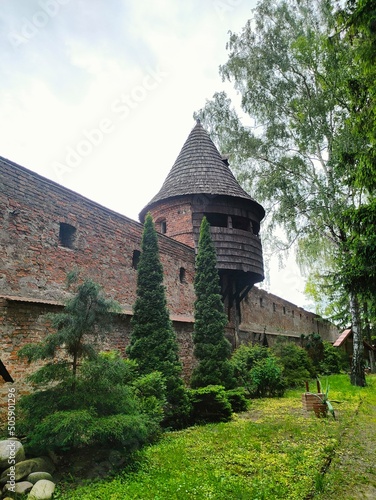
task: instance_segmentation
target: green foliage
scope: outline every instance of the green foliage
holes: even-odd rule
[[[129,452],[153,439],[159,434],[160,424],[163,417],[163,406],[165,402],[165,388],[161,374],[155,373],[139,378],[134,362],[122,359],[119,354],[100,354],[93,360],[85,360],[76,379],[75,391],[63,380],[54,386],[48,385],[33,393],[22,397],[19,404],[21,412],[17,429],[27,435],[27,449],[34,453],[41,453],[50,450],[64,451],[88,445],[108,445],[119,447]]]
[[[137,296],[134,306],[134,314],[131,322],[132,330],[130,343],[127,350],[130,359],[136,360],[142,374],[148,374],[154,371],[160,372],[165,379],[167,395],[167,403],[165,407],[165,413],[164,426],[178,428],[184,426],[190,410],[189,403],[181,376],[182,368],[178,355],[178,346],[175,333],[170,320],[166,302],[165,289],[163,285],[163,270],[159,255],[157,235],[150,213],[146,215],[141,246],[141,253],[138,265],[137,288]]]
[[[246,411],[248,408],[248,402],[244,388],[237,388],[226,391],[226,396],[229,402],[234,413],[238,413]]]
[[[338,30],[345,33],[346,39],[350,42],[354,52],[354,66],[356,70],[347,81],[348,95],[351,104],[350,113],[347,123],[354,141],[359,137],[364,138],[363,147],[355,150],[344,151],[344,160],[348,159],[347,163],[351,163],[352,169],[351,182],[367,189],[369,193],[375,193],[376,187],[375,150],[376,142],[376,135],[374,126],[376,105],[375,92],[376,67],[375,62],[376,45],[375,22],[375,0],[348,0],[344,9],[340,11],[338,18],[339,23]]]
[[[348,291],[354,291],[367,299],[375,300],[376,292],[376,233],[375,229],[376,225],[376,198],[374,198],[356,207],[352,207],[346,210],[343,215],[344,226],[349,233],[351,232],[351,237],[345,240],[342,245],[339,252],[338,257],[344,288]]]
[[[279,338],[272,350],[280,361],[283,367],[283,377],[286,383],[287,387],[300,387],[304,386],[304,382],[315,376],[316,376],[316,370],[312,363],[312,362],[305,349],[289,341],[282,338]]]
[[[252,19],[248,21],[240,34],[230,33],[228,45],[229,59],[219,70],[223,78],[232,81],[241,98],[241,110],[248,116],[250,125],[244,126],[226,93],[217,93],[197,115],[210,130],[222,151],[230,152],[230,161],[245,189],[257,195],[269,214],[270,225],[265,230],[264,245],[268,242],[275,226],[282,226],[285,231],[284,238],[273,237],[274,248],[290,248],[296,241],[300,264],[304,264],[307,274],[323,276],[331,294],[336,289],[348,295],[348,301],[355,305],[354,294],[364,293],[375,297],[376,270],[375,215],[374,194],[376,185],[375,162],[375,56],[374,3],[365,1],[349,1],[344,10],[336,0],[299,0],[259,0]],[[362,337],[357,308],[350,306],[356,349],[353,359],[352,376],[354,383],[364,384],[362,373]],[[338,26],[338,11],[345,21]],[[328,295],[328,291],[320,287],[320,295]]]
[[[272,355],[255,363],[249,373],[252,384],[250,387],[250,392],[252,397],[269,397],[282,396],[285,389],[285,384],[282,375],[282,369],[277,360]]]
[[[298,237],[310,242],[318,254],[341,239],[338,217],[339,211],[351,203],[350,192],[338,171],[337,146],[349,137],[342,137],[342,124],[347,115],[346,90],[341,83],[352,73],[350,45],[333,37],[332,46],[328,47],[328,37],[332,34],[335,21],[333,5],[327,0],[293,2],[261,0],[253,12],[253,20],[247,22],[240,34],[230,33],[228,45],[229,59],[220,69],[222,77],[231,81],[240,94],[242,111],[251,118],[251,126],[244,126],[225,93],[218,93],[198,114],[220,144],[222,150],[230,153],[230,161],[244,187],[254,193],[267,207],[272,225],[282,224],[287,234],[286,246]]]
[[[349,369],[349,365],[348,360],[344,360],[345,356],[342,355],[340,350],[332,345],[330,342],[324,341],[323,344],[324,350],[323,354],[323,358],[319,365],[319,369],[320,373],[327,375],[332,374],[336,374],[340,373],[344,369]]]
[[[242,345],[234,352],[231,361],[238,384],[245,387],[251,397],[268,397],[281,396],[284,392],[285,386],[282,374],[282,369],[275,356],[271,353],[270,349],[260,346],[248,346]]]
[[[234,380],[232,372],[232,367],[229,361],[231,353],[231,345],[225,336],[225,328],[227,321],[220,293],[219,279],[215,249],[210,234],[210,226],[205,216],[201,224],[198,251],[196,259],[195,290],[196,294],[195,309],[195,321],[193,338],[194,344],[194,354],[199,362],[192,372],[191,387],[204,387],[208,385],[223,385],[227,388],[234,388]]]
[[[341,405],[341,418],[324,422],[313,415],[303,416],[301,410],[301,389],[286,392],[283,398],[254,400],[248,413],[229,422],[193,427],[182,431],[165,434],[157,444],[145,448],[138,456],[138,469],[132,472],[127,470],[110,480],[102,480],[72,489],[60,483],[58,487],[60,500],[109,500],[131,499],[154,500],[158,498],[184,500],[213,498],[217,500],[282,499],[295,500],[318,496],[315,485],[324,492],[318,498],[328,500],[342,500],[359,497],[360,492],[370,492],[374,483],[374,407],[376,403],[375,377],[371,376],[370,386],[366,388],[351,387],[347,375],[329,376],[332,397],[345,400]],[[331,465],[318,485],[317,476],[321,474],[330,459]]]
[[[301,344],[306,350],[314,366],[317,367],[322,360],[324,351],[323,341],[321,337],[318,333],[313,333],[308,335],[301,335]]]
[[[52,325],[57,331],[47,336],[43,343],[25,346],[19,353],[31,362],[39,359],[50,360],[30,376],[30,381],[37,387],[34,393],[21,397],[19,405],[21,412],[18,423],[18,431],[28,436],[27,447],[32,453],[40,453],[50,449],[61,451],[94,444],[107,444],[124,448],[128,452],[158,436],[165,400],[165,387],[161,374],[154,373],[149,380],[140,379],[135,361],[123,360],[117,352],[98,355],[96,343],[110,326],[114,311],[119,310],[119,306],[113,301],[104,298],[99,285],[88,279],[76,287],[76,292],[61,313],[49,316]],[[73,283],[71,275],[68,280]]]
[[[188,393],[192,407],[191,418],[191,424],[204,424],[212,422],[225,422],[230,420],[232,416],[232,407],[227,397],[226,392],[223,386],[208,385],[210,386],[203,387],[196,389],[190,389]]]
[[[78,446],[88,445],[91,440],[91,428],[95,419],[91,411],[86,409],[74,410],[58,411],[46,415],[39,421],[35,422],[35,428],[28,428],[28,434],[27,449],[37,452],[48,450],[67,450],[76,448]],[[24,422],[21,428],[27,428]],[[25,399],[22,406],[25,408]]]
[[[35,383],[46,383],[51,381],[68,380],[66,371],[70,365],[72,372],[72,387],[74,391],[75,379],[80,359],[95,359],[97,354],[96,343],[111,327],[114,313],[120,311],[119,303],[104,297],[101,286],[88,279],[76,287],[75,294],[66,304],[61,313],[52,313],[48,315],[52,326],[56,331],[46,337],[42,343],[34,344],[29,344],[20,349],[18,353],[19,357],[26,357],[29,362],[40,360],[53,359],[47,363],[39,373],[35,374],[34,379]],[[71,361],[62,361],[57,358],[57,351],[62,349]],[[69,281],[72,285],[72,277],[70,273]]]

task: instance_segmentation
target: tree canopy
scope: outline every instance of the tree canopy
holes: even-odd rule
[[[225,93],[217,93],[198,114],[228,157],[241,182],[252,195],[266,206],[268,226],[264,230],[269,236],[277,226],[283,227],[285,236],[281,247],[297,246],[299,260],[313,273],[326,275],[327,283],[348,293],[352,302],[351,312],[355,342],[359,347],[359,355],[355,356],[357,365],[357,384],[363,385],[362,368],[362,348],[356,280],[349,279],[346,271],[361,255],[359,247],[366,253],[373,250],[364,246],[365,234],[352,226],[354,212],[365,203],[365,188],[358,180],[365,176],[355,173],[354,164],[368,150],[369,138],[360,132],[355,134],[350,124],[355,102],[350,98],[351,82],[360,82],[362,72],[356,44],[338,28],[338,6],[334,0],[283,0],[277,1],[261,0],[254,11],[254,17],[248,21],[240,34],[231,33],[227,47],[229,52],[228,62],[219,68],[222,78],[232,81],[241,98],[239,112]],[[368,206],[363,208],[365,225],[372,231],[371,216]]]

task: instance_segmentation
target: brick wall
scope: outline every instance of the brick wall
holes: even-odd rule
[[[47,313],[62,311],[62,306],[12,299],[0,299],[0,313],[2,340],[1,358],[8,371],[14,380],[14,384],[4,383],[0,378],[0,422],[4,421],[8,387],[16,387],[17,398],[31,391],[33,387],[26,381],[26,377],[42,366],[43,362],[37,362],[28,364],[26,360],[19,358],[17,354],[21,347],[30,343],[39,343],[51,332],[50,323],[46,317]],[[126,348],[130,341],[131,329],[130,325],[131,315],[127,314],[116,315],[113,327],[98,343],[98,349],[106,351],[116,349],[120,351],[122,355],[126,356]],[[179,320],[173,321],[173,326],[177,336],[180,357],[183,367],[183,376],[187,382],[193,367],[194,362],[192,354],[193,350],[192,334],[193,324],[190,318],[179,317]]]
[[[130,332],[130,316],[136,296],[137,271],[135,267],[135,252],[140,251],[142,225],[9,161],[0,158],[0,322],[1,358],[14,379],[21,394],[28,389],[24,377],[39,365],[29,366],[17,358],[17,350],[26,343],[42,340],[49,330],[45,320],[46,312],[58,309],[67,297],[65,282],[67,272],[76,268],[81,269],[84,277],[89,277],[101,284],[107,295],[119,301],[124,311],[113,333],[107,336],[103,347],[107,349],[119,348],[124,354]],[[158,240],[166,290],[167,302],[178,340],[185,377],[189,376],[194,363],[192,342],[194,291],[194,259],[191,206],[188,202],[172,200],[165,204],[160,204],[153,214],[155,220],[166,218],[166,235],[159,234]],[[254,287],[241,305],[240,341],[253,342],[255,334],[266,332],[271,339],[281,334],[299,338],[301,334],[316,332],[329,340],[334,338],[336,330],[318,317],[280,298]],[[1,401],[5,401],[3,397],[8,384],[2,384],[0,391]],[[61,241],[61,227],[67,229],[66,241]],[[69,240],[69,228],[74,230],[74,237]],[[228,332],[232,341],[234,332]]]
[[[333,341],[337,338],[339,331],[332,323],[323,319],[319,316],[295,305],[279,297],[262,290],[255,286],[246,297],[241,304],[241,322],[240,327],[243,341],[252,341],[252,333],[261,333],[265,332],[268,336],[269,344],[273,343],[275,338],[279,335],[286,335],[291,337],[300,338],[301,334],[308,335],[314,333],[318,333],[324,340]]]
[[[135,301],[137,272],[133,264],[133,252],[139,251],[143,226],[124,216],[112,211],[19,166],[0,160],[0,289],[2,294],[37,298],[63,300],[66,296],[65,280],[67,272],[75,268],[81,269],[83,274],[102,284],[108,295],[119,301],[129,311]],[[159,239],[160,255],[164,270],[168,305],[172,314],[192,315],[194,296],[193,284],[194,264],[194,254],[192,250],[173,240],[161,235]],[[61,224],[76,228],[71,248],[64,246],[59,240]],[[184,283],[180,282],[180,268],[185,270]]]

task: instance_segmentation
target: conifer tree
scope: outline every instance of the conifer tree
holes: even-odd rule
[[[43,376],[44,382],[61,380],[62,375],[66,376],[70,373],[72,387],[74,391],[79,366],[83,359],[94,360],[98,354],[98,347],[97,342],[111,327],[114,312],[120,312],[120,305],[114,300],[105,298],[101,286],[90,279],[86,279],[79,286],[77,283],[79,275],[76,271],[68,273],[67,280],[68,288],[71,289],[72,285],[76,284],[75,294],[68,300],[62,312],[47,314],[52,326],[57,331],[47,336],[42,343],[28,344],[21,348],[18,355],[27,358],[28,362],[40,360],[50,360],[40,371]],[[66,358],[58,359],[57,354],[60,348],[65,352]]]
[[[131,340],[127,352],[130,358],[137,361],[141,373],[146,374],[156,371],[162,373],[166,383],[167,405],[165,409],[165,425],[175,427],[183,427],[189,412],[188,399],[181,376],[182,368],[178,355],[178,347],[176,337],[169,316],[163,282],[163,268],[160,262],[157,235],[151,215],[147,214],[145,221],[141,247],[141,253],[138,265],[137,290],[137,297],[134,306],[134,313],[131,323],[132,329]]]
[[[234,380],[232,370],[229,360],[231,353],[231,344],[225,337],[225,327],[227,323],[227,319],[221,297],[216,255],[210,232],[210,226],[205,216],[201,224],[197,258],[196,259],[195,290],[196,294],[195,309],[195,322],[193,339],[195,356],[199,362],[192,374],[191,387],[203,387],[209,385],[222,385],[229,389],[234,386]]]

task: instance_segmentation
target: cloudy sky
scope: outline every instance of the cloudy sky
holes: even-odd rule
[[[0,155],[15,162],[136,220],[140,211],[160,188],[194,124],[193,115],[217,91],[224,89],[231,92],[231,85],[222,82],[217,68],[227,60],[226,44],[229,30],[239,32],[251,16],[257,0],[0,0]],[[308,302],[301,296],[302,284],[295,266],[291,265],[283,272],[274,267],[269,290],[299,305]]]

